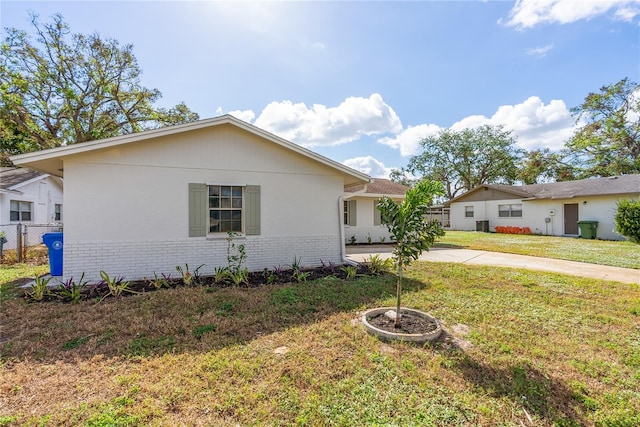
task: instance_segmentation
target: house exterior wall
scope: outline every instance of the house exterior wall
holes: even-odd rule
[[[251,270],[290,265],[295,257],[305,266],[318,266],[321,261],[339,263],[341,254],[339,198],[343,192],[344,180],[339,172],[231,125],[224,125],[129,144],[101,151],[77,155],[65,160],[65,206],[64,277],[78,277],[84,272],[89,280],[98,279],[100,270],[134,279],[151,276],[155,273],[176,274],[175,267],[187,263],[192,268],[206,264],[200,272],[211,275],[214,268],[227,265],[227,234],[189,238],[188,183],[261,185],[261,235],[237,237],[235,244],[245,243],[247,256],[246,266]]]
[[[476,221],[489,220],[489,231],[495,231],[495,226],[529,227],[533,233],[545,235],[566,236],[564,229],[564,204],[578,204],[578,221],[598,221],[596,232],[596,238],[606,240],[624,240],[624,236],[615,232],[615,215],[617,211],[617,202],[622,199],[636,197],[638,195],[629,195],[628,197],[620,196],[594,196],[566,199],[547,199],[522,201],[518,199],[511,199],[480,201],[467,201],[455,202],[451,204],[451,229],[456,230],[472,231],[476,230]],[[498,206],[502,204],[521,204],[523,210],[521,218],[507,218],[498,216]],[[474,206],[474,218],[465,218],[465,206]]]
[[[344,225],[344,235],[347,243],[351,243],[354,237],[356,243],[369,243],[369,237],[372,243],[391,242],[391,236],[386,226],[381,224],[379,225],[374,225],[375,207],[378,199],[369,197],[353,197],[348,200],[355,200],[357,204],[356,213],[356,225]]]
[[[18,192],[0,192],[0,231],[5,233],[7,240],[3,247],[5,249],[16,249],[16,229],[15,225],[19,223],[29,226],[29,224],[49,224],[58,223],[62,221],[55,221],[55,205],[59,204],[63,205],[63,191],[62,186],[57,179],[46,176],[43,178],[31,181],[19,186],[15,189]],[[11,221],[10,216],[10,203],[12,200],[26,202],[30,202],[32,209],[32,217],[31,221]],[[52,230],[49,228],[39,228],[29,231],[29,246],[37,243],[41,243],[41,235]]]

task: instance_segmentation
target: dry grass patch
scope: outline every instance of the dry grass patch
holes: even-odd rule
[[[215,425],[331,425],[542,426],[639,425],[640,416],[640,291],[637,286],[516,270],[437,263],[416,263],[409,271],[404,302],[409,306],[430,312],[443,321],[450,338],[423,347],[399,343],[384,343],[367,334],[356,319],[362,309],[393,303],[394,276],[363,277],[351,282],[329,278],[308,283],[247,289],[179,288],[100,302],[28,304],[18,298],[3,303],[0,321],[9,341],[1,344],[0,423],[20,425],[128,425],[132,426]],[[451,335],[469,343],[463,351],[451,346]]]

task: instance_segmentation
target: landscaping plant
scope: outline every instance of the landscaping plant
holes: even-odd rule
[[[444,194],[442,183],[428,180],[422,180],[415,184],[412,188],[408,190],[403,201],[398,203],[386,196],[381,199],[377,205],[377,209],[381,212],[382,223],[386,225],[392,237],[396,242],[393,252],[393,257],[397,267],[396,300],[396,309],[395,328],[401,327],[401,316],[400,312],[402,287],[402,276],[403,268],[418,258],[423,251],[427,251],[438,237],[444,236],[444,231],[437,221],[426,221],[427,209],[432,203],[434,197]]]
[[[629,238],[632,242],[640,243],[640,199],[635,200],[625,199],[618,202],[617,212],[615,218],[617,232]]]

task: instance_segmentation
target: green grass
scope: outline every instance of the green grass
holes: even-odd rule
[[[35,304],[13,297],[2,302],[0,353],[0,425],[50,426],[290,425],[555,426],[640,426],[640,291],[639,286],[530,271],[443,263],[418,262],[408,269],[403,304],[429,312],[441,320],[447,333],[439,342],[423,346],[382,342],[366,333],[357,318],[363,309],[394,304],[395,276],[359,277],[349,281],[329,278],[303,283],[253,288],[177,288],[114,299],[66,304],[55,302]]]
[[[510,253],[576,261],[611,266],[640,269],[640,245],[627,241],[615,241],[589,240],[573,238],[531,235],[519,235],[477,232],[447,231],[445,236],[439,240],[433,247],[452,247]]]

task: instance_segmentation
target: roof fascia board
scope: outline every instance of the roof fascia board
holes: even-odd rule
[[[7,189],[11,190],[15,190],[19,188],[44,179],[45,179],[51,175],[47,174],[43,174],[38,176],[37,176],[28,180],[21,182],[12,186]]]

